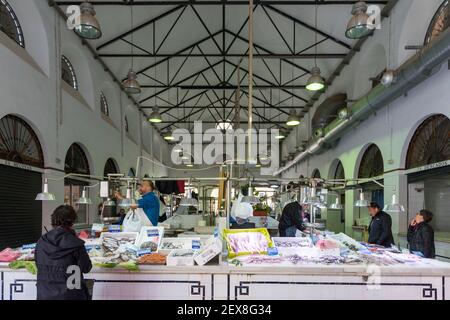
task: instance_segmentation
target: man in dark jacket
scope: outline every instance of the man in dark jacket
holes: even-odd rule
[[[407,239],[409,244],[409,248],[412,253],[418,253],[426,258],[435,259],[434,229],[429,225],[433,217],[433,213],[427,210],[421,210],[416,216],[414,220],[412,221],[408,230]]]
[[[369,213],[372,218],[369,228],[369,236],[368,243],[383,246],[388,248],[395,244],[394,239],[392,233],[392,220],[390,216],[386,212],[382,211],[378,204],[373,202],[369,207]]]
[[[83,277],[83,273],[87,273],[91,270],[92,266],[91,262],[84,245],[84,241],[78,238],[75,232],[72,228],[76,218],[76,211],[70,206],[60,206],[54,212],[51,217],[51,221],[53,229],[38,240],[35,252],[36,265],[38,270],[37,277],[37,300],[89,300],[89,292]]]
[[[302,216],[302,209],[301,205],[297,202],[293,202],[286,205],[283,210],[282,213],[279,224],[279,231],[280,237],[295,237],[296,232],[297,230],[304,231],[306,228],[303,223]]]

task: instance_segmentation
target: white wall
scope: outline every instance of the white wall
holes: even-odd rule
[[[445,64],[439,72],[404,96],[384,108],[356,127],[349,133],[332,149],[322,154],[313,156],[300,163],[282,175],[288,178],[295,178],[301,175],[310,176],[315,168],[319,169],[323,178],[334,178],[330,175],[330,167],[335,159],[340,159],[344,165],[346,178],[353,178],[357,176],[361,157],[369,143],[375,143],[381,150],[384,160],[385,175],[384,184],[395,186],[399,191],[401,203],[408,204],[406,178],[401,171],[405,166],[406,155],[409,143],[414,132],[425,119],[434,114],[443,114],[450,118],[450,109],[448,103],[450,99],[450,72]],[[376,31],[374,36],[368,39],[361,50],[321,98],[312,110],[309,116],[313,115],[316,108],[328,97],[337,93],[347,93],[349,100],[358,99],[371,89],[370,78],[375,76],[385,68],[395,69],[416,53],[404,49],[405,45],[423,44],[429,23],[442,1],[438,0],[412,0],[399,2],[394,9],[390,18],[383,20],[382,29]],[[304,125],[299,129],[300,133],[298,138],[293,134],[287,138],[283,150],[283,157],[296,146],[295,140],[306,140],[309,130],[306,117]],[[346,231],[350,233],[355,217],[353,205],[355,194],[352,190],[346,193]],[[408,221],[407,214],[393,217],[394,233],[404,232]],[[385,188],[385,198],[388,202],[393,192],[393,188]]]
[[[136,168],[136,159],[140,154],[152,159],[151,155],[140,146],[150,144],[151,135],[141,127],[145,120],[139,113],[137,109],[112,80],[75,35],[65,27],[65,23],[45,1],[37,0],[30,1],[16,0],[9,0],[21,24],[24,34],[26,48],[23,49],[5,36],[0,37],[0,118],[9,114],[17,115],[27,121],[33,128],[38,136],[43,149],[46,170],[45,177],[59,177],[63,175],[56,170],[63,170],[65,155],[71,144],[79,143],[86,151],[92,175],[102,176],[105,163],[108,158],[113,158],[117,163],[121,172],[127,174],[130,168]],[[61,83],[59,69],[60,53],[69,58],[76,72],[80,89],[77,93]],[[63,182],[51,182],[50,188],[57,196],[57,203],[43,203],[43,225],[49,227],[49,217],[53,209],[63,201]],[[150,162],[144,160],[141,172],[154,176],[167,176],[167,171],[161,166],[153,168]],[[110,110],[110,121],[103,120],[100,109],[100,94],[102,90],[106,96]],[[155,142],[160,145],[157,158],[161,159],[167,150],[167,145],[158,134],[153,134]],[[131,134],[125,134],[123,118],[127,115]],[[96,215],[95,204],[90,210],[92,218]]]

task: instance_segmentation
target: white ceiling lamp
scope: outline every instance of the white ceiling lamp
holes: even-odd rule
[[[192,197],[192,190],[190,186],[191,184],[190,180],[186,189],[186,196],[183,198],[182,199],[180,203],[180,206],[185,207],[198,207],[198,201]]]
[[[138,81],[137,80],[137,75],[134,71],[134,32],[132,31],[131,34],[131,45],[130,43],[131,51],[131,67],[128,73],[127,79],[122,83],[124,90],[128,93],[133,95],[142,93],[141,92],[141,87]],[[130,5],[131,19],[131,31],[132,29],[133,30],[134,24],[133,8],[133,4]]]
[[[80,6],[80,13],[79,17],[76,17],[76,24],[74,30],[80,37],[91,40],[95,39],[99,39],[102,35],[101,27],[98,21],[95,16],[96,14],[95,10],[92,4],[87,2],[83,2]]]
[[[173,148],[173,152],[181,154],[183,151],[183,150],[182,146],[178,144],[179,145],[177,145]]]
[[[51,193],[49,193],[48,181],[46,178],[44,181],[44,185],[42,193],[40,193],[37,195],[35,200],[40,201],[55,201],[56,199],[55,195]]]
[[[352,10],[352,16],[349,22],[348,21],[347,29],[345,34],[347,38],[352,39],[359,39],[363,38],[367,36],[372,32],[373,28],[370,22],[369,23],[370,18],[367,12],[368,8],[367,4],[363,1],[359,1],[354,4]]]
[[[286,135],[281,131],[279,131],[278,134],[277,134],[273,137],[277,140],[281,140],[286,138]]]
[[[153,107],[152,113],[150,115],[148,121],[152,123],[160,123],[162,122],[162,118],[160,113],[158,107]]]
[[[398,198],[397,198],[396,194],[393,194],[392,196],[392,200],[390,204],[386,204],[383,209],[383,211],[393,213],[404,213],[405,211],[405,209],[403,205],[399,204]]]
[[[329,209],[338,210],[342,210],[344,209],[343,206],[340,201],[340,196],[338,195],[335,202],[330,205],[329,208]]]
[[[356,207],[362,208],[366,207],[365,208],[369,207],[369,201],[365,199],[365,195],[363,191],[361,189],[360,191],[360,195],[359,200],[356,201],[355,206]]]
[[[317,48],[318,46],[316,44],[315,49],[315,66],[311,71],[311,75],[307,82],[306,86],[306,90],[314,92],[322,90],[325,88],[325,81],[322,77],[321,75],[321,71],[317,64]],[[318,8],[316,3],[315,8],[315,43],[318,43],[317,39],[317,35],[318,13]]]
[[[119,205],[117,206],[124,208],[128,208],[132,206],[132,205],[136,205],[136,201],[133,197],[132,194],[132,190],[131,186],[128,186],[127,189],[126,197],[120,201]]]
[[[173,135],[171,130],[170,130],[164,134],[164,140],[169,141],[174,141],[175,139],[175,137]]]
[[[83,187],[82,196],[77,200],[76,204],[81,205],[90,205],[92,204],[92,200],[88,197],[87,196],[87,191],[86,186],[84,189]]]
[[[292,127],[300,125],[300,120],[297,114],[294,109],[292,109],[290,114],[286,122],[286,125]]]

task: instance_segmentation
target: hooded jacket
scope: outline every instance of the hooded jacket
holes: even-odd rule
[[[83,277],[83,273],[87,273],[91,270],[92,266],[91,262],[84,245],[84,241],[78,238],[73,230],[61,227],[57,227],[41,237],[38,241],[35,252],[35,258],[38,271],[37,276],[37,300],[89,300],[89,295],[88,290]],[[68,273],[68,266],[78,266],[80,269],[80,288],[69,289],[67,282],[68,278],[74,275],[73,271]],[[68,281],[72,283],[75,281]]]
[[[286,237],[286,230],[290,227],[295,226],[298,230],[303,231],[307,228],[303,225],[302,217],[301,212],[302,214],[302,209],[301,205],[297,202],[293,202],[286,205],[283,210],[282,213],[279,224],[279,229],[280,237]]]

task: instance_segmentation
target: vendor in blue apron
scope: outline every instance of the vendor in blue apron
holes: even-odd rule
[[[142,196],[142,198],[138,200],[138,204],[131,206],[131,209],[135,209],[139,208],[143,209],[143,210],[151,222],[153,226],[157,226],[159,218],[160,210],[160,201],[154,191],[155,189],[154,185],[152,181],[144,181],[139,184],[139,191]],[[115,195],[117,199],[122,200],[124,197],[117,191]]]

